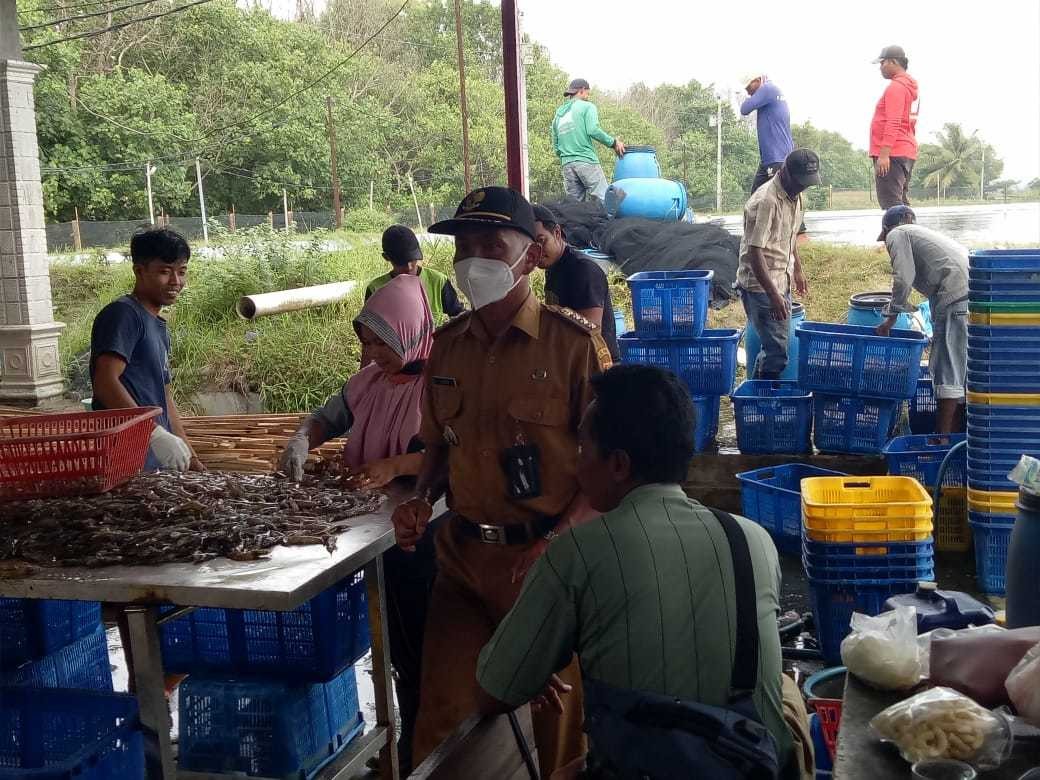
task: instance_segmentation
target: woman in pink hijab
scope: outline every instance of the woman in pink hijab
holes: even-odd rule
[[[423,366],[432,346],[433,321],[425,292],[418,277],[402,275],[393,279],[369,298],[353,323],[364,353],[371,361],[350,378],[340,392],[330,397],[324,406],[309,417],[286,445],[279,467],[292,478],[300,480],[309,450],[333,438],[349,433],[343,452],[343,461],[361,487],[376,488],[387,484],[397,477],[417,474],[421,464],[421,444],[418,440],[424,385],[422,378]]]

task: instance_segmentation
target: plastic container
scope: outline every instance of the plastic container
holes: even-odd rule
[[[692,396],[715,396],[728,395],[733,389],[737,365],[737,348],[742,332],[735,329],[708,329],[698,338],[649,339],[628,333],[617,339],[622,362],[652,365],[671,370],[683,381]]]
[[[1040,248],[1016,248],[1014,249],[974,249],[969,251],[969,269],[1012,269],[1040,265]]]
[[[616,179],[608,188],[604,200],[607,212],[618,218],[639,218],[669,222],[677,222],[683,218],[687,209],[687,191],[681,182],[656,177],[638,178]]]
[[[296,684],[189,676],[179,687],[179,765],[182,770],[217,773],[240,773],[268,778],[310,778],[337,755],[363,730],[364,722],[359,708],[354,667],[349,667],[328,683]]]
[[[655,148],[651,146],[626,146],[625,155],[616,161],[613,174],[614,181],[634,178],[659,178],[661,174]]]
[[[838,735],[840,728],[844,690],[848,670],[843,665],[822,670],[810,676],[803,685],[803,692],[810,710],[815,712],[819,719],[826,746],[831,762],[835,756]]]
[[[889,439],[891,431],[898,420],[902,402],[894,399],[845,397],[817,393],[813,396],[813,436],[816,447],[823,452],[879,454]]]
[[[695,418],[694,444],[695,452],[701,452],[706,450],[714,443],[717,436],[719,420],[720,402],[720,396],[708,396],[704,397],[692,397],[691,400],[694,406]]]
[[[615,308],[613,310],[615,325],[615,334],[620,334],[626,332],[627,328],[624,313],[621,309]]]
[[[158,406],[93,412],[81,412],[6,418],[0,422],[0,500],[17,500],[103,493],[124,482],[140,471],[144,464],[155,417],[163,412]]]
[[[878,398],[908,399],[914,396],[920,376],[920,361],[928,339],[920,332],[894,329],[888,337],[877,336],[871,327],[811,322],[803,322],[796,332],[799,341],[799,384],[806,389],[829,394]]]
[[[801,487],[803,526],[809,540],[824,542],[846,542],[923,541],[932,535],[932,499],[924,488],[915,479],[904,477],[850,477],[816,477],[803,480]]]
[[[1036,574],[1036,566],[1040,556],[1040,497],[1022,489],[1016,502],[1017,518],[1010,540],[1006,570],[1007,618],[1009,629],[1040,624],[1040,579]]]
[[[1022,350],[1033,352],[1040,352],[1040,328],[1016,327],[995,327],[979,325],[969,325],[969,350],[1001,350],[1013,353]]]
[[[740,473],[736,475],[741,485],[742,512],[744,516],[760,525],[770,533],[780,551],[799,555],[801,551],[801,479],[814,476],[845,476],[841,473],[805,464],[793,463]]]
[[[25,688],[0,688],[0,779],[39,780],[116,780],[144,778],[145,774],[144,750],[136,698],[129,695],[78,690],[33,690]]]
[[[202,608],[160,626],[164,665],[168,673],[216,673],[241,675],[259,675],[280,680],[315,682],[329,679],[365,654],[371,645],[363,573],[357,572],[295,610],[284,612]]]
[[[919,579],[934,579],[934,546],[930,541],[902,543],[885,542],[881,543],[820,543],[803,537],[803,566],[808,576],[815,580],[823,582],[844,582]]]
[[[108,652],[106,632],[103,626],[98,625],[92,633],[39,659],[31,661],[0,674],[0,686],[26,686],[32,688],[59,688],[113,691],[112,669]]]
[[[681,270],[677,271],[647,271],[634,274],[627,279],[633,305],[634,335],[643,338],[677,338],[700,337],[704,329],[714,271]]]
[[[962,629],[972,625],[979,626],[994,623],[995,613],[991,608],[967,594],[960,592],[939,590],[935,582],[923,581],[918,583],[916,590],[912,593],[894,596],[887,600],[884,606],[886,611],[903,606],[913,606],[917,612],[918,633],[922,634],[939,628]]]
[[[796,329],[805,319],[804,305],[793,301],[791,315],[789,319],[788,350],[788,363],[780,378],[784,380],[797,380],[798,374],[798,364],[799,342],[795,335]],[[748,377],[752,376],[756,361],[761,348],[761,341],[752,321],[748,320],[745,331],[744,340],[747,366],[746,370]]]
[[[935,432],[936,424],[937,401],[934,395],[933,384],[931,377],[923,377],[918,380],[917,388],[913,397],[908,402],[908,420],[911,433],[917,435],[926,434]]]
[[[1006,593],[1006,575],[1010,540],[1015,523],[1015,515],[984,514],[976,512],[969,512],[969,520],[974,538],[977,583],[980,590],[986,594],[1002,596]],[[1035,560],[1032,564],[1035,571]]]
[[[810,394],[800,389],[796,382],[749,380],[742,383],[731,396],[735,418],[738,447],[742,453],[811,453],[812,398]]]
[[[1016,309],[1009,312],[988,310],[994,307],[1001,308],[1003,304],[969,304],[969,325],[1006,326],[1014,327],[1018,326],[1034,328],[1040,326],[1040,312],[1022,312]]]
[[[847,317],[848,324],[875,328],[887,318],[882,314],[883,309],[891,302],[891,292],[884,291],[858,293],[850,296]],[[896,320],[895,329],[914,330],[915,319],[908,313],[901,313]]]
[[[912,477],[928,488],[936,485],[939,469],[950,449],[956,444],[966,440],[966,434],[930,434],[897,437],[891,440],[883,449],[890,475]],[[962,449],[947,465],[947,469],[943,477],[943,484],[951,486],[965,486],[967,460],[966,451]]]
[[[969,484],[968,493],[969,512],[974,512],[1015,517],[1017,500],[1018,496],[1017,492],[1003,492],[985,491],[974,489]]]
[[[874,617],[884,610],[884,602],[892,596],[912,590],[916,585],[916,580],[900,581],[851,582],[841,583],[817,582],[809,578],[810,600],[815,621],[817,637],[821,653],[827,663],[840,664],[840,643],[850,631],[851,616],[854,611]]]
[[[965,487],[946,486],[942,488],[939,501],[939,507],[935,521],[934,536],[936,550],[942,552],[969,552],[972,545],[972,536],[968,521],[967,491]]]
[[[95,631],[101,623],[101,608],[98,602],[63,600],[0,598],[0,671],[10,670],[30,660],[41,658]]]
[[[1000,406],[1023,407],[1040,407],[1040,394],[1002,394],[975,392],[969,390],[966,395],[969,410],[973,406]]]

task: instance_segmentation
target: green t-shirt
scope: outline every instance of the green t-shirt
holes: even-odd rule
[[[583,675],[620,688],[657,693],[714,706],[727,705],[737,630],[734,573],[725,531],[710,511],[685,495],[678,485],[655,484],[633,489],[616,509],[557,538],[528,573],[520,596],[480,655],[476,677],[484,690],[500,701],[519,706],[541,693],[551,674],[564,667],[577,651]],[[737,520],[747,539],[755,575],[760,641],[758,684],[752,697],[758,712],[775,738],[783,764],[793,742],[782,715],[781,651],[777,625],[781,574],[775,545],[762,528],[739,516]]]
[[[572,98],[558,108],[551,126],[553,146],[562,163],[583,162],[598,164],[599,160],[592,145],[592,139],[606,146],[612,147],[616,140],[600,128],[597,108],[590,102],[577,98]]]
[[[446,318],[457,316],[463,309],[454,289],[446,275],[432,268],[421,267],[418,276],[426,292],[431,311],[435,324],[439,326]],[[389,272],[370,281],[365,290],[365,301],[369,298],[373,293],[387,284],[394,277]]]

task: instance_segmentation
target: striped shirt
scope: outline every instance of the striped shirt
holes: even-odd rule
[[[653,484],[633,489],[616,509],[557,538],[529,572],[519,598],[481,653],[477,673],[479,683],[490,696],[516,707],[540,694],[551,674],[565,666],[577,651],[584,675],[620,688],[657,693],[715,706],[727,705],[735,647],[736,615],[733,566],[725,533],[712,513],[673,484]],[[755,575],[760,639],[758,684],[752,698],[764,723],[777,740],[782,761],[792,742],[782,715],[780,646],[776,620],[779,610],[780,570],[776,550],[766,531],[742,518],[737,519],[748,540]]]

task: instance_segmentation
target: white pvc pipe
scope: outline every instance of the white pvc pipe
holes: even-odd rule
[[[350,295],[357,286],[357,281],[347,281],[246,296],[241,297],[236,307],[237,312],[242,319],[252,320],[256,317],[323,306],[340,301]]]

